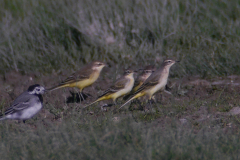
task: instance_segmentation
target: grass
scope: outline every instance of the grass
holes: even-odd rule
[[[16,157],[23,159],[112,159],[211,159],[238,159],[239,155],[239,139],[238,137],[239,127],[234,129],[221,127],[219,124],[203,125],[195,123],[191,124],[181,125],[177,119],[171,116],[171,121],[162,119],[162,121],[144,122],[136,122],[127,116],[122,117],[120,121],[113,121],[113,114],[109,112],[102,116],[93,116],[86,114],[84,116],[74,113],[71,114],[71,118],[63,119],[62,123],[55,121],[42,120],[42,118],[29,120],[27,124],[5,123],[1,123],[1,149],[0,153],[3,159],[16,159]]]
[[[238,44],[240,40],[239,18],[240,14],[238,1],[219,1],[215,0],[210,2],[204,1],[197,1],[185,0],[187,1],[155,2],[154,0],[146,1],[129,1],[125,0],[120,2],[108,0],[101,3],[93,0],[87,1],[65,0],[57,1],[36,1],[16,0],[10,1],[4,0],[1,2],[0,33],[2,38],[0,47],[1,61],[0,65],[2,73],[12,69],[23,72],[37,71],[50,73],[68,68],[78,68],[84,64],[95,59],[100,59],[112,63],[117,63],[118,68],[123,65],[128,65],[137,66],[140,64],[145,64],[158,62],[167,57],[173,57],[182,60],[181,68],[173,73],[178,76],[199,74],[204,76],[215,75],[226,75],[239,73],[239,58],[238,54],[239,48]]]
[[[221,97],[221,101],[212,101],[212,97],[217,97],[223,93],[220,88],[208,96],[204,95],[200,98],[191,97],[189,101],[176,100],[170,96],[160,104],[158,103],[153,105],[153,110],[144,112],[136,110],[130,112],[126,107],[119,112],[114,112],[114,107],[106,112],[100,110],[99,105],[95,105],[85,109],[81,109],[82,104],[75,103],[66,105],[59,101],[59,98],[52,95],[45,95],[44,112],[38,116],[27,121],[26,124],[14,122],[10,120],[0,123],[1,134],[0,153],[2,159],[108,159],[239,159],[239,134],[240,130],[239,125],[239,116],[230,116],[225,109],[227,103],[235,103],[236,107],[240,105],[239,100],[238,90],[233,92],[225,90],[225,95]],[[216,103],[223,104],[216,107]],[[157,100],[160,97],[156,96]],[[220,109],[220,112],[215,111]]]
[[[201,0],[197,1],[189,0],[180,1],[176,0],[169,1],[139,0],[106,0],[102,1],[90,0],[61,0],[57,1],[39,0],[1,0],[0,5],[0,72],[2,87],[0,87],[0,94],[6,86],[20,87],[3,80],[7,74],[15,71],[23,75],[29,75],[34,72],[40,75],[32,79],[47,84],[43,79],[52,75],[58,75],[55,84],[63,73],[75,71],[90,61],[99,59],[110,64],[109,73],[103,73],[104,78],[112,80],[125,68],[129,67],[138,68],[148,64],[161,63],[165,57],[172,57],[182,61],[171,69],[171,78],[180,78],[188,76],[196,76],[208,79],[216,77],[223,77],[234,74],[240,74],[240,58],[239,54],[240,32],[240,1],[217,0],[207,1]],[[232,90],[228,85],[221,88],[213,86],[207,89],[190,85],[186,87],[173,88],[173,96],[154,105],[154,112],[131,111],[124,109],[116,113],[111,109],[107,112],[102,112],[95,105],[85,110],[80,109],[82,104],[65,104],[61,98],[50,95],[45,96],[44,110],[46,114],[42,113],[25,124],[8,121],[0,122],[0,155],[1,159],[239,159],[239,116],[232,116],[227,114],[232,107],[239,106],[239,91],[237,87]],[[10,104],[8,95],[4,92],[0,98],[0,106],[1,110]],[[20,78],[21,84],[29,83],[24,80]]]

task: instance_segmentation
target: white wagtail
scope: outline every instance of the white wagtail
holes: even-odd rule
[[[39,84],[35,84],[35,85],[30,86],[27,91],[24,92],[16,98],[12,104],[5,112],[0,118],[0,120],[10,119],[23,120],[24,124],[26,122],[24,121],[31,118],[41,110],[43,101],[42,95],[45,91],[44,87],[40,86]]]

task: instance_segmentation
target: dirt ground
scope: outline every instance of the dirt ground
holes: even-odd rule
[[[155,102],[162,107],[157,107],[158,113],[162,113],[159,117],[159,121],[165,121],[172,116],[176,117],[179,121],[179,123],[187,123],[190,121],[196,123],[203,122],[210,119],[214,119],[215,122],[222,116],[231,116],[240,114],[240,110],[239,106],[240,102],[240,76],[234,75],[224,77],[218,77],[210,79],[203,79],[199,77],[195,77],[191,76],[178,79],[174,79],[170,77],[168,85],[171,89],[171,94],[165,93],[157,93],[155,96]],[[1,108],[2,112],[5,108],[9,107],[13,100],[23,91],[27,90],[28,86],[37,83],[44,86],[46,89],[56,85],[69,75],[67,71],[63,73],[50,75],[38,74],[29,74],[25,75],[15,72],[10,72],[0,76],[0,96]],[[111,85],[112,81],[110,75],[100,76],[100,77],[96,83],[90,87],[84,89],[84,93],[89,96],[82,103],[77,97],[73,97],[73,93],[77,93],[78,89],[68,88],[60,89],[44,94],[44,105],[49,105],[57,109],[61,110],[64,108],[70,109],[74,106],[80,108],[96,99],[101,93]],[[41,110],[40,116],[54,120],[60,118],[59,114],[51,114],[46,107]],[[96,104],[99,106],[112,101],[106,101]],[[122,109],[124,110],[128,110],[127,106]],[[122,103],[123,101],[119,99],[118,103]],[[225,126],[232,125],[227,123],[226,122]],[[115,77],[120,77],[120,74]],[[137,112],[143,112],[142,110]]]

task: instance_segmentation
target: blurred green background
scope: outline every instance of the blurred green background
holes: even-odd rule
[[[90,61],[98,59],[111,63],[124,66],[128,65],[135,66],[150,64],[160,61],[167,57],[172,57],[182,61],[181,66],[175,75],[200,75],[204,76],[238,74],[240,73],[239,55],[240,45],[240,1],[214,0],[209,1],[201,0],[197,1],[191,0],[186,0],[182,1],[176,0],[169,1],[143,0],[99,0],[90,0],[86,1],[82,0],[55,0],[51,1],[47,0],[1,0],[0,5],[0,71],[5,72],[9,70],[14,70],[22,72],[37,71],[49,73],[70,68],[77,69],[84,64]]]

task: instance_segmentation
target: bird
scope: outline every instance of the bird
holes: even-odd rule
[[[130,93],[123,97],[123,100],[127,100],[131,95],[133,93],[136,91],[137,91],[137,90],[145,81],[156,69],[157,68],[153,65],[149,65],[147,66],[143,69],[143,70],[141,74],[139,74],[139,75],[136,79],[134,83],[133,89],[132,89]],[[140,70],[142,70],[141,68]]]
[[[116,80],[116,82],[100,96],[99,95],[98,99],[93,102],[89,104],[82,108],[85,108],[97,102],[104,100],[112,99],[115,105],[116,103],[116,99],[125,95],[131,91],[134,85],[134,75],[133,77],[135,71],[134,71],[130,69],[126,69],[124,72],[123,76]]]
[[[132,100],[142,96],[147,95],[149,99],[150,100],[151,100],[153,95],[158,91],[164,91],[166,86],[169,74],[170,69],[172,65],[180,61],[176,61],[172,59],[168,59],[164,60],[160,67],[160,68],[150,75],[148,79],[132,94],[129,98],[119,109],[120,109]]]
[[[28,90],[19,95],[13,102],[9,108],[8,107],[4,114],[0,116],[0,120],[10,119],[21,120],[25,123],[26,120],[31,118],[39,112],[43,106],[43,100],[42,93],[43,95],[45,91],[44,87],[43,87],[38,84],[33,85],[29,86]]]
[[[106,65],[106,64],[100,61],[93,61],[73,74],[67,78],[62,82],[56,86],[53,87],[49,89],[46,90],[51,91],[61,88],[68,87],[75,87],[79,89],[80,93],[80,95],[84,101],[84,98],[82,94],[83,89],[93,84],[98,78],[102,70]]]

